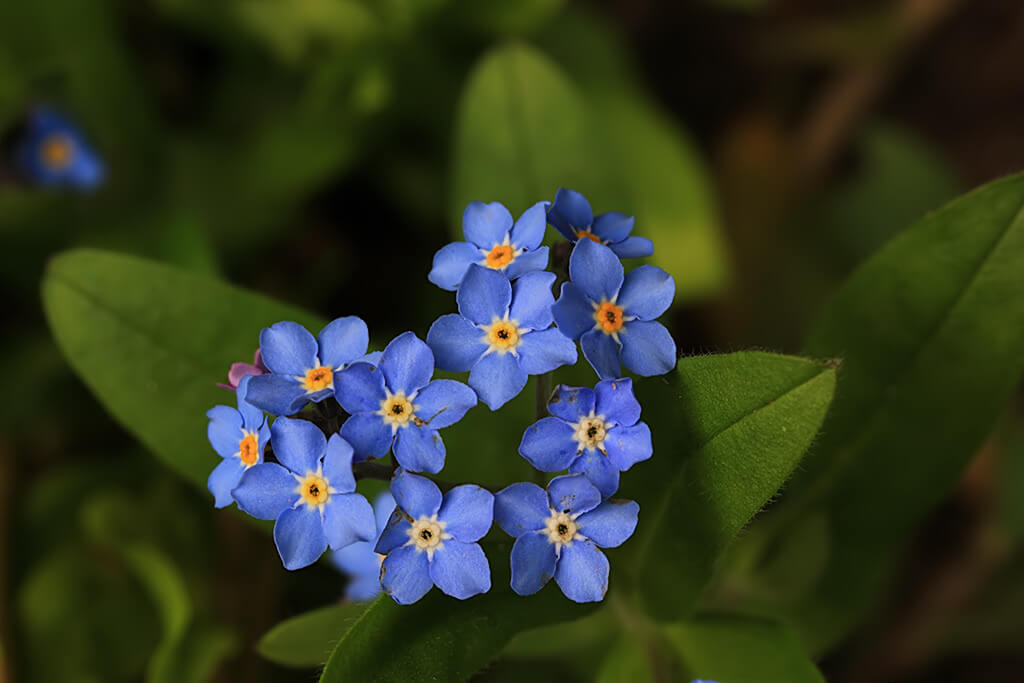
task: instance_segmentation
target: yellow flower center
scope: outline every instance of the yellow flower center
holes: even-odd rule
[[[582,418],[575,426],[576,430],[573,438],[580,444],[580,448],[598,449],[604,452],[605,448],[604,443],[606,436],[606,425],[602,416],[597,416],[592,415]]]
[[[577,239],[581,239],[584,238],[589,239],[599,244],[604,244],[600,237],[597,236],[590,231],[585,229],[581,229],[576,232]]]
[[[303,382],[305,388],[308,393],[314,393],[329,388],[333,387],[333,372],[331,368],[324,366],[311,369],[307,372]]]
[[[496,245],[486,256],[485,261],[487,266],[492,269],[502,269],[509,265],[515,258],[515,254],[513,248],[509,245]]]
[[[391,395],[381,401],[378,414],[382,416],[385,422],[395,427],[402,427],[415,418],[415,407],[402,391],[398,393]]]
[[[595,310],[594,317],[598,328],[599,328],[607,334],[613,334],[618,332],[623,326],[623,312],[621,308],[613,303],[604,300]]]
[[[58,133],[50,136],[44,140],[40,148],[40,156],[43,164],[51,170],[56,171],[64,170],[70,165],[74,152],[74,145],[73,141],[63,134]]]
[[[308,473],[301,481],[298,488],[299,493],[305,503],[310,506],[319,506],[327,503],[331,494],[331,490],[328,481],[321,474],[315,473]]]
[[[508,321],[498,321],[493,324],[488,332],[487,342],[498,351],[507,351],[518,346],[520,339],[520,333],[516,325]]]
[[[259,457],[258,441],[256,435],[248,432],[239,443],[239,456],[241,460],[247,468],[255,464]]]

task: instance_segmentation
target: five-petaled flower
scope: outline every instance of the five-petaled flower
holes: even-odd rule
[[[552,325],[552,286],[556,276],[550,272],[530,273],[511,283],[501,275],[478,265],[471,265],[457,293],[459,314],[448,314],[435,321],[428,332],[427,341],[433,351],[439,368],[459,372],[470,371],[468,383],[493,411],[520,393],[526,384],[528,375],[543,374],[563,365],[576,363],[576,345]]]
[[[328,440],[317,426],[306,420],[281,417],[275,420],[271,428],[271,445],[280,464],[264,462],[249,469],[232,493],[240,508],[257,519],[274,520],[274,540],[284,566],[291,571],[314,563],[328,547],[338,550],[354,542],[373,540],[376,531],[373,510],[364,496],[355,493],[355,480],[352,470],[352,447],[336,433]]]
[[[25,179],[40,186],[55,187],[69,187],[82,190],[93,190],[103,183],[106,173],[104,163],[74,124],[51,108],[39,106],[29,114],[24,136],[16,145],[13,151],[13,165]]]
[[[494,516],[501,528],[516,539],[511,552],[511,586],[517,594],[528,595],[537,592],[553,577],[565,596],[576,602],[593,602],[602,600],[608,588],[609,562],[600,548],[618,547],[631,536],[637,524],[639,508],[637,502],[618,500],[602,501],[600,492],[582,475],[567,475],[553,478],[545,491],[533,483],[516,483],[495,494]]]
[[[434,357],[429,347],[411,332],[406,332],[393,340],[385,349],[377,366],[366,363],[355,363],[337,375],[336,397],[344,409],[351,414],[341,428],[340,434],[353,445],[357,460],[383,457],[391,447],[400,465],[410,471],[436,473],[444,466],[445,446],[437,430],[457,423],[477,402],[476,395],[469,387],[457,381],[441,379],[431,381],[434,370]]]
[[[611,249],[590,240],[579,240],[573,249],[569,265],[570,281],[563,284],[560,297],[551,310],[559,329],[574,340],[580,341],[584,356],[602,379],[614,379],[622,376],[620,362],[639,375],[648,376],[666,373],[675,366],[676,355],[675,343],[666,328],[654,320],[669,308],[674,297],[675,287],[673,278],[662,269],[647,265],[641,266],[624,275],[622,264]]]
[[[428,279],[443,289],[453,291],[457,289],[471,264],[478,264],[502,273],[511,281],[529,272],[545,270],[548,262],[548,247],[541,247],[546,225],[545,213],[548,202],[539,202],[525,212],[513,226],[512,214],[499,202],[485,203],[477,201],[467,205],[463,217],[463,232],[468,241],[451,243],[436,252]]]
[[[233,501],[231,493],[244,473],[251,467],[262,462],[264,448],[270,437],[270,428],[266,421],[263,411],[249,404],[246,398],[250,377],[243,377],[237,389],[237,409],[222,405],[215,406],[206,413],[210,421],[208,427],[208,439],[215,450],[224,460],[214,468],[208,479],[208,490],[215,496],[215,507],[220,508],[230,505]]]
[[[331,562],[347,575],[348,579],[345,592],[345,598],[355,602],[369,601],[381,593],[380,572],[383,556],[375,551],[375,541],[359,541],[333,552],[331,556]],[[394,498],[389,491],[383,491],[376,499],[373,505],[378,535],[384,530],[396,506]]]
[[[373,354],[367,355],[369,336],[366,324],[358,317],[350,316],[336,319],[324,327],[317,338],[297,323],[289,321],[279,322],[260,332],[260,349],[263,362],[270,372],[254,377],[250,384],[249,401],[274,415],[291,415],[298,412],[308,401],[319,402],[333,395],[337,373],[355,361],[364,360],[373,361],[377,357]]]
[[[487,591],[491,588],[489,563],[478,542],[487,532],[493,521],[494,496],[487,490],[475,485],[455,486],[443,498],[440,489],[429,479],[399,470],[391,482],[391,489],[398,506],[378,541],[375,551],[387,555],[382,564],[380,579],[384,590],[399,604],[408,604],[418,601],[435,585],[446,594],[461,600]]]
[[[650,239],[629,235],[634,225],[634,218],[615,212],[603,213],[595,217],[588,201],[583,195],[576,191],[560,188],[556,194],[555,200],[548,212],[547,219],[564,237],[574,243],[583,238],[608,246],[621,258],[649,256],[653,254],[653,244]]]
[[[632,379],[625,379],[600,381],[593,389],[558,386],[548,404],[548,410],[554,417],[544,417],[526,430],[518,452],[537,469],[546,472],[558,472],[568,469],[572,473],[583,473],[606,498],[618,491],[620,472],[628,470],[635,463],[650,458],[653,452],[650,429],[644,422],[639,422],[641,408],[633,393]]]

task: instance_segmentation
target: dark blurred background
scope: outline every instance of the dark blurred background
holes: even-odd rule
[[[761,348],[796,353],[813,312],[850,271],[895,233],[959,193],[1024,166],[1024,4],[1016,0],[720,0],[603,2],[432,0],[226,0],[50,0],[0,3],[0,130],[8,159],[34,106],[53,106],[75,123],[106,163],[106,181],[93,192],[43,187],[8,162],[0,186],[0,275],[4,296],[0,452],[0,638],[7,681],[151,681],[167,656],[188,664],[190,680],[255,681],[312,680],[313,673],[280,669],[257,656],[252,644],[277,621],[340,597],[344,578],[322,564],[295,574],[284,572],[265,536],[178,479],[113,423],[60,356],[43,319],[37,287],[49,256],[67,247],[87,245],[128,252],[212,274],[327,316],[359,314],[381,340],[409,328],[420,332],[451,306],[450,297],[426,283],[430,254],[458,234],[456,129],[462,93],[476,63],[493,48],[513,41],[536,47],[590,94],[604,83],[627,83],[608,97],[641,98],[685,151],[709,208],[702,227],[714,235],[720,274],[681,296],[670,325],[682,353]],[[909,547],[897,589],[879,615],[821,662],[829,681],[1024,681],[1024,400],[1017,401],[946,502],[930,516]],[[527,666],[512,653],[480,676],[481,680],[511,680]],[[646,235],[642,206],[609,205],[600,192],[588,193],[596,211],[625,210],[637,213],[637,234]],[[168,650],[168,637],[184,613],[193,627]],[[562,680],[588,680],[588,671],[551,666]],[[136,553],[116,550],[118,539],[134,538]],[[533,201],[555,196],[552,185]]]

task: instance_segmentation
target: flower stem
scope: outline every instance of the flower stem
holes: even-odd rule
[[[552,372],[548,372],[540,375],[535,375],[535,417],[538,421],[548,415],[547,405],[552,393]],[[544,473],[534,469],[534,481],[542,487],[546,487],[546,477]]]

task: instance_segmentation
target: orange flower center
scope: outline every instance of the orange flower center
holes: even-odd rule
[[[258,443],[255,434],[247,434],[239,443],[239,456],[241,460],[247,467],[255,464],[259,457]]]
[[[577,231],[576,235],[578,239],[582,238],[586,238],[591,240],[599,244],[603,244],[603,241],[597,236],[588,230],[581,229]]]
[[[518,328],[514,325],[506,321],[500,321],[493,324],[488,333],[488,342],[499,350],[506,350],[518,346],[520,339],[520,334]]]
[[[330,498],[331,490],[328,481],[322,475],[310,472],[303,479],[300,483],[298,488],[298,492],[305,503],[310,506],[316,506],[326,504]]]
[[[615,304],[605,301],[595,311],[594,316],[598,327],[608,334],[612,334],[617,332],[623,327],[623,310]]]
[[[73,142],[66,136],[62,134],[54,134],[43,141],[40,150],[40,155],[43,163],[51,170],[63,170],[70,164],[74,150]]]
[[[492,269],[500,269],[505,267],[511,263],[515,257],[513,249],[510,245],[497,245],[486,255],[486,265]]]
[[[303,383],[307,392],[312,393],[329,388],[333,387],[333,372],[331,368],[325,366],[321,366],[308,371]]]

